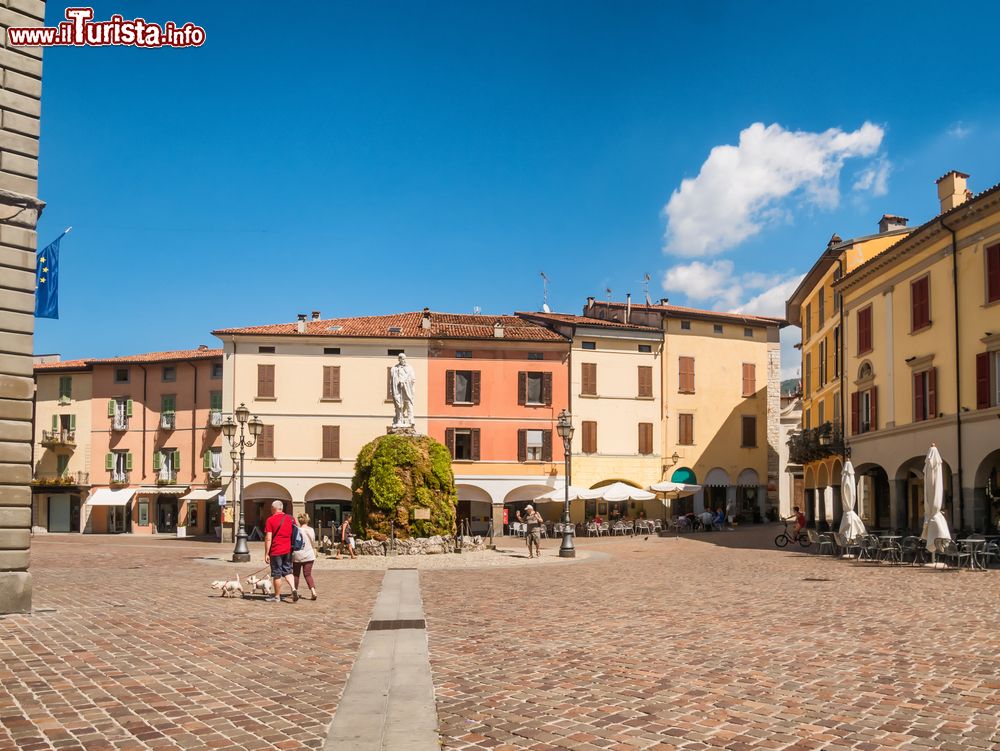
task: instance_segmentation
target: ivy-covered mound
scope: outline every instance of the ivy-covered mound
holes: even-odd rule
[[[387,435],[375,439],[363,447],[357,457],[352,485],[354,526],[363,539],[388,540],[391,530],[398,539],[455,534],[457,497],[449,450],[444,445],[426,436]],[[429,509],[429,519],[416,519],[414,509]]]

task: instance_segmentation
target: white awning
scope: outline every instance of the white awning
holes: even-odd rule
[[[179,496],[187,493],[188,487],[183,485],[179,486],[143,486],[134,491],[139,495],[174,495]]]
[[[195,489],[197,490],[192,490],[185,495],[181,496],[180,500],[195,501],[210,501],[215,499],[221,494],[222,490],[218,489],[213,490],[207,489]]]
[[[85,505],[94,506],[126,506],[136,493],[135,489],[127,489],[113,490],[106,488],[101,488],[93,492],[88,498]]]

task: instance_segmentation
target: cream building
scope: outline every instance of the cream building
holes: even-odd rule
[[[1000,185],[973,197],[967,189],[967,175],[952,171],[937,180],[940,213],[837,282],[834,288],[843,295],[845,384],[851,458],[875,507],[883,511],[887,527],[920,531],[923,514],[923,460],[930,446],[936,444],[946,465],[945,513],[954,530],[996,531],[1000,514],[1000,317]]]

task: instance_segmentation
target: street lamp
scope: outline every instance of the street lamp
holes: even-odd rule
[[[563,441],[565,468],[565,495],[564,508],[562,520],[563,524],[563,537],[559,552],[559,557],[575,558],[574,534],[570,516],[570,503],[569,492],[571,479],[570,473],[571,442],[574,431],[571,415],[563,408],[557,419],[557,433]]]
[[[243,498],[244,482],[245,449],[253,446],[263,429],[263,423],[257,415],[250,417],[250,410],[242,402],[233,415],[226,416],[222,425],[222,432],[231,445],[230,456],[234,463],[238,462],[240,478],[239,497],[238,503],[239,507],[238,524],[235,537],[235,544],[232,558],[232,562],[249,562],[250,554],[247,544],[247,535],[245,527]],[[248,429],[250,439],[245,435]],[[234,523],[238,522],[234,515]],[[239,436],[237,440],[237,429]]]

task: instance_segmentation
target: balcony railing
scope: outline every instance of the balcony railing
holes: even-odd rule
[[[222,474],[221,472],[214,474],[210,471],[208,474],[206,483],[207,487],[212,488],[218,488],[222,486],[223,482]]]
[[[814,429],[805,429],[791,435],[787,443],[789,450],[789,461],[798,465],[820,460],[829,456],[843,454],[845,449],[841,425],[828,422]]]
[[[209,414],[209,422],[208,420],[209,427],[216,428],[221,428],[223,421],[222,411],[211,411]]]
[[[89,473],[85,472],[65,472],[61,474],[48,474],[36,473],[31,482],[35,486],[84,486],[89,485]]]
[[[176,421],[176,417],[175,413],[163,413],[160,417],[160,422],[159,424],[161,429],[170,431],[175,429]]]
[[[129,418],[126,416],[121,416],[117,415],[112,418],[112,423],[111,430],[117,432],[123,432],[128,430],[129,424]]]
[[[175,470],[164,468],[157,471],[157,485],[171,485],[176,484],[177,478],[177,471]]]
[[[127,471],[120,471],[112,470],[110,481],[110,485],[128,485],[130,480],[130,473]]]
[[[48,448],[63,447],[75,447],[76,443],[75,438],[75,431],[69,430],[65,430],[53,431],[43,430],[42,433],[41,445]]]

